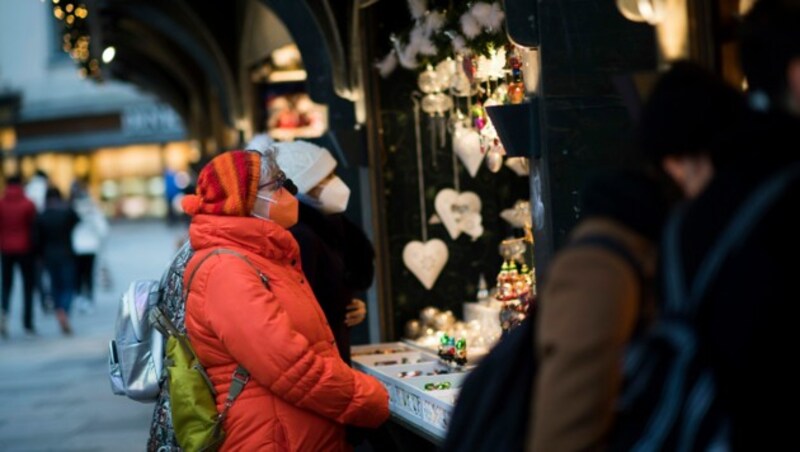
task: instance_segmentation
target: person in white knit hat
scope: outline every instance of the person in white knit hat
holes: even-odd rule
[[[371,286],[374,275],[374,250],[363,231],[343,215],[349,203],[350,189],[335,173],[337,161],[327,149],[305,141],[275,142],[264,134],[254,136],[246,148],[262,152],[269,148],[277,148],[277,163],[298,189],[297,197],[300,201],[299,223],[290,229],[300,247],[302,268],[324,312],[335,337],[340,354],[346,362],[350,362],[350,347],[349,328],[363,322],[366,316],[366,304],[355,296],[357,292],[365,291]]]

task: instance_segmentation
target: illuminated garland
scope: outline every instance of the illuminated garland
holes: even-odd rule
[[[90,77],[97,80],[101,79],[100,63],[97,59],[91,57],[89,28],[87,20],[89,11],[86,5],[73,0],[52,0],[54,17],[63,23],[64,31],[62,38],[62,48],[77,64],[81,76]]]

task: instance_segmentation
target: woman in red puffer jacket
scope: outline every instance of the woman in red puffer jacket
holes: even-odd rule
[[[184,278],[185,285],[196,268],[186,303],[186,329],[192,345],[216,388],[218,410],[222,411],[234,370],[241,365],[251,373],[251,379],[230,409],[224,425],[227,436],[222,450],[261,451],[342,451],[350,449],[345,440],[344,424],[376,428],[388,418],[388,393],[376,379],[350,369],[340,358],[330,329],[301,269],[298,245],[286,228],[297,222],[297,201],[283,185],[284,180],[272,154],[261,155],[251,151],[230,151],[214,158],[200,173],[196,196],[187,196],[183,202],[184,210],[193,217],[189,232],[191,244],[196,253],[187,266]],[[221,247],[241,254],[270,280],[266,288],[255,270],[241,258],[231,254],[215,254],[197,267],[208,254]]]

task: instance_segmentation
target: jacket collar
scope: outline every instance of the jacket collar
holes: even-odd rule
[[[299,249],[297,243],[291,234],[284,228],[271,221],[253,217],[221,216],[200,214],[193,217],[189,232],[190,240],[193,248],[197,251],[210,248],[229,247],[236,247],[256,254],[270,260],[289,260],[299,258]]]

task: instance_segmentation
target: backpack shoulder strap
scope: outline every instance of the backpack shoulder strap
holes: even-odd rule
[[[668,295],[667,300],[669,311],[678,312],[688,309],[688,313],[692,315],[696,312],[700,301],[732,250],[739,246],[786,189],[800,174],[800,163],[796,163],[777,173],[761,184],[753,193],[749,195],[735,213],[700,265],[689,291],[683,280],[684,276],[679,248],[679,227],[683,217],[683,210],[679,211],[671,220],[666,234],[667,270],[670,284],[667,285]],[[679,303],[687,301],[669,295],[670,289],[682,288],[688,296],[689,303],[682,308]],[[681,285],[672,287],[673,282]]]
[[[232,376],[232,380],[223,410],[216,423],[215,428],[221,428],[222,424],[229,410],[236,398],[240,395],[250,378],[250,374],[242,365],[238,365]],[[184,290],[184,300],[188,296],[192,282],[195,276],[197,271],[208,258],[215,255],[226,254],[233,255],[241,259],[251,268],[257,273],[263,285],[269,289],[269,280],[247,257],[240,253],[226,248],[217,248],[205,255],[193,268]]]
[[[190,276],[184,289],[184,297],[188,296],[192,282],[198,270],[207,259],[215,255],[226,254],[233,255],[241,259],[257,273],[265,287],[269,288],[269,278],[261,272],[247,257],[240,253],[226,248],[217,248],[205,255],[192,270]]]

